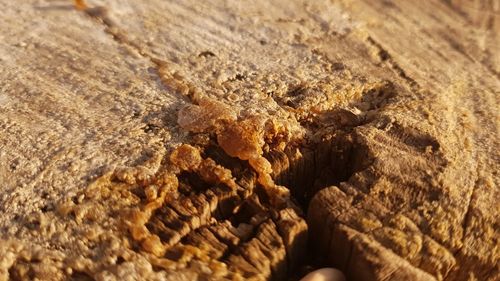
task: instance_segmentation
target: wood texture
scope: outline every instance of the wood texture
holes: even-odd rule
[[[297,279],[319,266],[333,266],[343,271],[349,280],[498,280],[499,276],[498,101],[500,85],[500,3],[496,1],[370,1],[366,0],[264,1],[133,1],[97,0],[87,1],[29,0],[20,2],[0,1],[0,280],[280,280]]]

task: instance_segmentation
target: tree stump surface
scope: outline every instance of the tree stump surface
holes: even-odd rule
[[[341,269],[349,280],[499,280],[500,218],[498,105],[500,85],[500,2],[493,0],[370,1],[366,0],[146,1],[91,0],[85,1],[42,0],[0,1],[0,280],[297,280],[315,268],[327,266]]]

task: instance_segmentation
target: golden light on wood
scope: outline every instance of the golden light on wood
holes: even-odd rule
[[[87,6],[84,0],[74,0],[74,4],[76,8],[76,9],[80,10],[84,10],[88,7]]]

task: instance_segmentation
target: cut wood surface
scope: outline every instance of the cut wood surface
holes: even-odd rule
[[[500,40],[500,2],[496,0],[459,1],[283,0],[230,1],[98,0],[78,1],[48,0],[0,1],[0,222],[0,280],[296,280],[319,267],[336,267],[350,280],[499,280],[500,234],[499,146]]]

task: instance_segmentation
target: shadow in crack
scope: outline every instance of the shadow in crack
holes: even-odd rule
[[[272,176],[278,184],[288,187],[291,191],[291,194],[304,210],[307,210],[308,203],[316,193],[323,188],[346,181],[355,173],[364,169],[370,165],[372,158],[367,148],[357,141],[353,127],[348,126],[340,130],[330,127],[325,128],[322,132],[317,132],[312,140],[309,140],[308,144],[301,147],[294,147],[285,149],[285,151],[271,151],[264,156],[272,163],[273,172]],[[339,116],[342,111],[335,112],[326,112],[325,115],[334,116]],[[356,123],[355,127],[361,123]]]
[[[283,151],[271,151],[264,156],[272,163],[273,172],[272,176],[277,183],[290,189],[294,201],[298,202],[305,214],[309,209],[309,204],[314,196],[322,189],[333,186],[338,186],[343,182],[347,182],[357,173],[368,169],[376,158],[360,136],[357,128],[376,120],[380,109],[385,107],[396,94],[396,88],[390,83],[383,83],[379,86],[366,90],[359,101],[353,104],[351,108],[340,108],[325,111],[315,117],[313,121],[302,125],[310,131],[308,136],[301,145],[294,147],[288,147]],[[296,278],[303,276],[310,271],[325,265],[321,257],[314,252],[312,242],[319,238],[309,231],[308,244],[306,248],[305,260],[294,272]]]

